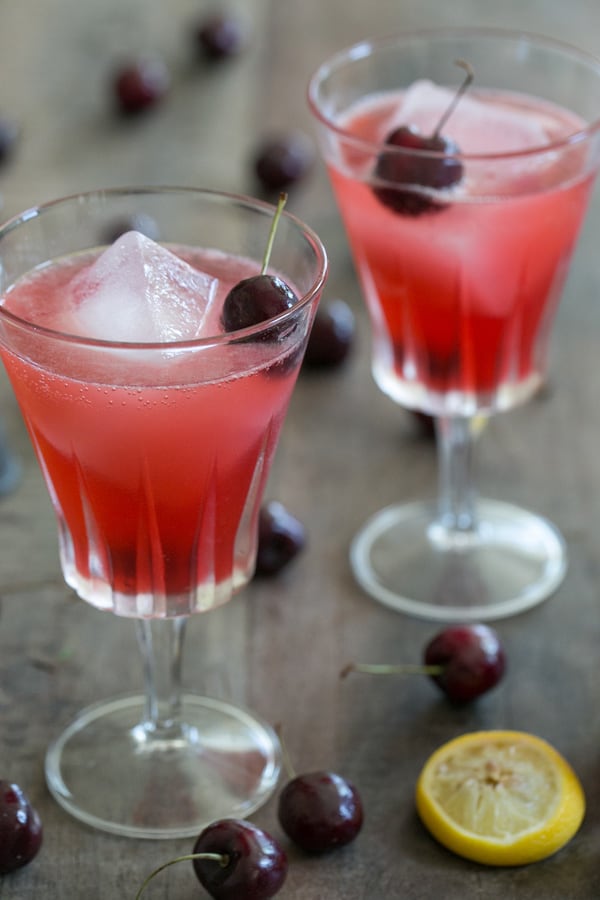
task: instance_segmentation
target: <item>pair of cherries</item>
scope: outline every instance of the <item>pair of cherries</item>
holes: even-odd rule
[[[288,866],[287,854],[276,838],[246,820],[224,819],[210,825],[202,831],[195,843],[192,856],[195,873],[202,884],[214,900],[267,900],[279,892],[287,876]],[[338,774],[326,771],[317,771],[293,777],[286,785],[280,795],[278,805],[278,820],[285,834],[299,847],[308,853],[319,854],[331,851],[353,841],[361,829],[363,821],[363,807],[359,793],[353,785]]]
[[[135,897],[139,899],[149,882],[166,867],[184,861],[192,861],[196,877],[214,900],[267,900],[278,893],[287,877],[288,859],[286,852],[275,837],[246,820],[227,818],[211,823],[199,835],[190,854],[172,860],[150,873]],[[359,793],[351,783],[337,774],[326,771],[317,771],[292,777],[279,795],[278,820],[285,834],[299,847],[308,853],[319,854],[331,851],[352,842],[362,828],[363,808]]]

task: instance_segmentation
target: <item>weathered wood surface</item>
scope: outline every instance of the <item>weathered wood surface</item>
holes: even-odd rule
[[[289,207],[315,226],[329,247],[332,269],[326,296],[343,295],[356,309],[360,329],[356,352],[344,368],[326,375],[300,377],[268,490],[307,523],[310,539],[308,550],[278,579],[253,583],[235,602],[190,624],[185,684],[243,701],[272,721],[281,722],[298,769],[332,767],[358,784],[367,810],[364,830],[354,845],[325,858],[309,859],[294,850],[282,900],[464,900],[583,900],[600,896],[600,692],[598,675],[600,623],[600,405],[598,401],[600,338],[599,196],[592,204],[556,328],[550,388],[542,398],[493,422],[480,441],[479,481],[486,493],[537,508],[560,526],[569,543],[570,569],[557,595],[532,612],[498,624],[509,653],[509,672],[501,687],[468,709],[450,708],[426,680],[338,680],[339,668],[350,659],[412,661],[436,627],[387,611],[364,596],[351,577],[346,554],[351,535],[368,514],[394,499],[434,493],[434,450],[405,414],[380,395],[370,380],[366,324],[343,233],[321,165],[292,196]],[[329,52],[368,34],[445,23],[497,24],[545,32],[600,54],[600,9],[595,0],[490,3],[479,0],[377,0],[231,0],[250,26],[251,42],[241,58],[210,69],[194,61],[188,26],[209,4],[187,0],[97,0],[20,0],[0,5],[0,113],[18,118],[24,130],[14,159],[0,169],[3,218],[39,201],[97,186],[174,183],[255,192],[249,160],[263,135],[295,126],[311,131],[304,93],[308,74]],[[130,897],[156,862],[187,850],[189,842],[136,842],[93,832],[67,817],[47,794],[42,771],[45,748],[61,723],[84,704],[139,685],[139,667],[132,626],[89,608],[62,586],[52,512],[10,391],[1,377],[2,414],[24,467],[20,488],[0,504],[0,774],[25,786],[46,824],[43,849],[31,866],[0,880],[0,900],[119,900]],[[416,819],[413,802],[414,781],[425,758],[438,744],[463,731],[483,727],[525,728],[549,739],[568,757],[582,779],[588,800],[588,814],[578,837],[552,860],[520,870],[488,870],[451,856],[432,841]],[[160,110],[128,124],[115,117],[107,84],[115,61],[140,51],[162,53],[174,70],[172,93]],[[148,892],[149,897],[182,898],[204,896],[187,865],[167,869]],[[278,835],[274,800],[252,818]]]

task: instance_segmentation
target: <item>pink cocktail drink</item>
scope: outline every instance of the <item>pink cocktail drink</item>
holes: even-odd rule
[[[278,784],[280,747],[270,723],[225,699],[182,690],[183,643],[188,616],[227,602],[250,578],[254,569],[260,505],[276,446],[327,271],[327,257],[318,236],[288,212],[248,197],[205,190],[160,187],[102,191],[68,197],[27,211],[0,227],[0,352],[29,431],[56,514],[63,573],[69,585],[92,606],[134,619],[143,664],[144,692],[92,704],[80,712],[47,749],[45,768],[48,788],[63,808],[88,825],[123,836],[157,839],[197,835],[211,820],[246,817],[264,803]],[[153,221],[159,242],[131,230],[112,240],[131,221]]]
[[[6,351],[3,360],[17,391],[22,411],[47,479],[58,516],[63,568],[68,582],[92,604],[127,615],[174,616],[207,609],[223,601],[252,575],[255,555],[257,513],[273,453],[298,370],[300,355],[293,339],[276,347],[264,342],[223,343],[200,354],[189,351],[170,356],[160,349],[136,352],[126,348],[71,348],[72,360],[55,367],[49,349],[33,361],[25,338],[17,353]],[[44,267],[19,281],[5,297],[4,306],[12,313],[58,330],[65,328],[65,298],[77,273],[91,265],[93,259],[77,257]],[[243,277],[257,274],[256,262],[179,247],[179,255],[219,280],[207,332],[219,334],[219,313],[228,290]]]
[[[435,417],[440,489],[436,499],[394,503],[372,515],[352,541],[350,556],[356,577],[368,593],[391,608],[437,620],[477,621],[511,615],[539,603],[558,587],[566,570],[566,549],[561,533],[542,517],[514,505],[478,497],[472,478],[473,445],[484,419],[528,400],[545,379],[551,330],[600,160],[600,122],[594,97],[600,83],[600,62],[569,46],[535,35],[485,28],[446,28],[411,32],[355,44],[327,59],[310,80],[309,98],[335,197],[347,232],[372,327],[371,371],[379,388],[398,404]]]
[[[438,194],[427,209],[415,213],[381,201],[374,157],[360,150],[361,142],[381,145],[394,126],[407,121],[430,135],[452,98],[451,92],[421,82],[404,92],[376,95],[362,100],[340,117],[339,126],[359,143],[345,142],[328,159],[330,175],[352,248],[374,329],[374,374],[381,388],[399,402],[435,414],[466,414],[510,407],[530,396],[543,379],[550,329],[591,190],[592,176],[585,164],[585,155],[576,148],[566,157],[552,150],[552,145],[582,128],[584,122],[568,111],[530,96],[477,90],[461,100],[444,127],[444,133],[469,157],[462,182]],[[502,154],[508,150],[518,155],[509,162],[478,159],[479,154]],[[527,151],[535,143],[551,148],[533,159]],[[426,185],[406,188],[417,196],[428,197]]]

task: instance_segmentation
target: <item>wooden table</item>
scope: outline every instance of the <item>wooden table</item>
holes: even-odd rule
[[[330,250],[331,276],[325,297],[342,296],[355,307],[359,329],[355,352],[345,366],[328,374],[300,376],[268,490],[308,525],[308,550],[276,579],[256,581],[228,606],[190,623],[185,685],[241,701],[283,728],[297,769],[332,768],[357,783],[367,808],[364,829],[355,844],[325,858],[309,858],[290,848],[291,867],[281,900],[463,900],[566,900],[600,897],[600,712],[598,678],[600,623],[600,407],[597,388],[600,359],[600,266],[597,243],[600,203],[593,201],[556,328],[549,390],[540,399],[491,423],[480,441],[479,481],[486,493],[535,508],[557,523],[569,542],[570,569],[555,597],[527,614],[497,624],[509,654],[509,673],[499,688],[468,708],[452,708],[426,679],[338,679],[339,668],[349,660],[414,662],[436,626],[393,613],[366,597],[352,579],[347,558],[349,540],[368,514],[395,499],[435,493],[435,450],[409,417],[378,393],[370,377],[368,332],[353,268],[322,167],[290,197],[290,207],[318,230]],[[188,0],[97,0],[20,0],[0,8],[0,113],[18,118],[24,131],[14,159],[0,169],[3,218],[51,197],[99,186],[166,182],[256,192],[250,161],[264,135],[296,126],[311,132],[304,91],[309,72],[331,51],[366,35],[444,23],[497,24],[542,31],[600,53],[600,10],[596,0],[540,3],[419,0],[230,0],[251,29],[251,43],[239,59],[208,68],[194,60],[189,25],[209,5]],[[130,898],[155,864],[189,849],[189,841],[157,843],[123,839],[93,832],[65,815],[46,792],[43,771],[44,750],[61,725],[85,704],[139,686],[140,672],[132,624],[90,609],[65,588],[59,571],[53,514],[10,390],[2,379],[2,414],[24,469],[21,484],[0,505],[0,776],[20,782],[40,811],[46,828],[43,849],[32,865],[0,880],[0,900]],[[568,757],[583,782],[588,801],[587,818],[574,841],[551,860],[519,870],[486,869],[461,860],[436,845],[418,822],[413,805],[414,782],[427,755],[442,742],[464,731],[491,727],[525,729],[549,739]],[[127,124],[114,115],[108,82],[116,62],[141,51],[163,54],[173,71],[172,95],[157,111]],[[148,891],[148,897],[204,897],[187,865],[168,868]],[[273,800],[252,820],[279,835]]]

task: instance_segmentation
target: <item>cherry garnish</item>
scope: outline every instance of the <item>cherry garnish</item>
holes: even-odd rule
[[[277,894],[286,878],[288,866],[286,853],[274,837],[245,820],[231,819],[222,819],[211,824],[202,831],[195,842],[193,854],[207,854],[209,858],[197,858],[192,861],[198,879],[214,900],[266,900]]]
[[[353,312],[345,301],[339,299],[335,299],[326,304],[321,304],[317,310],[304,356],[304,366],[308,368],[328,368],[340,365],[350,353],[353,345],[355,333],[355,322]]]
[[[29,863],[37,854],[41,846],[43,833],[41,821],[37,812],[31,805],[26,795],[18,785],[5,780],[0,780],[0,875],[4,875]]]
[[[388,184],[376,184],[372,189],[380,201],[395,212],[405,215],[418,216],[425,212],[441,211],[448,205],[418,190],[422,188],[434,191],[450,188],[460,182],[463,176],[463,165],[458,156],[460,151],[456,143],[442,135],[442,129],[458,102],[473,80],[473,72],[469,64],[462,60],[457,60],[456,64],[466,70],[466,76],[434,131],[431,135],[424,135],[412,124],[403,125],[393,130],[386,138],[385,143],[395,149],[390,152],[385,150],[379,155],[374,172],[375,178]]]
[[[423,652],[423,665],[392,665],[348,664],[341,672],[342,678],[351,672],[362,672],[370,674],[426,674],[451,701],[457,704],[468,703],[493,688],[503,677],[506,667],[506,655],[499,637],[495,630],[483,623],[448,626],[429,641]]]
[[[226,332],[231,332],[250,327],[280,314],[291,308],[299,300],[291,288],[280,278],[266,273],[278,222],[287,199],[286,194],[281,194],[271,226],[266,250],[260,274],[245,278],[233,286],[225,298],[221,315],[221,323]],[[283,336],[281,329],[274,328],[256,336],[255,340],[276,340]]]
[[[227,332],[231,332],[252,326],[280,314],[293,306],[297,301],[297,297],[291,289],[280,277],[272,275],[261,274],[243,279],[230,290],[225,300],[222,313],[222,324]],[[269,332],[266,337],[272,337]]]
[[[159,103],[167,93],[170,85],[170,77],[168,69],[164,62],[158,58],[138,60],[121,68],[114,76],[113,89],[119,107],[122,112],[129,115],[138,114],[145,111]]]
[[[349,843],[355,839],[363,824],[363,807],[359,793],[353,785],[338,774],[327,771],[316,771],[295,776],[286,785],[279,796],[278,807],[278,819],[283,830],[294,843],[307,852],[324,853]]]
[[[230,14],[215,12],[202,19],[195,28],[194,34],[197,46],[204,57],[212,61],[218,61],[233,57],[241,52],[246,42],[246,31],[239,19]]]
[[[297,131],[267,139],[258,150],[254,159],[254,171],[261,185],[269,191],[276,191],[288,189],[305,178],[313,166],[315,159],[315,152],[313,143],[304,133]]]
[[[283,504],[277,501],[271,501],[262,505],[259,516],[258,546],[256,564],[256,575],[270,576],[279,572],[294,558],[303,550],[306,544],[306,530],[302,522],[290,513]]]

